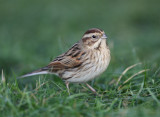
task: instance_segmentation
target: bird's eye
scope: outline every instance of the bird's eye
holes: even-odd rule
[[[94,36],[93,34],[92,38],[96,38],[95,34]]]

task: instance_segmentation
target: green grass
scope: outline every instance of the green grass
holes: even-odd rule
[[[78,1],[73,0],[69,1],[63,0],[50,0],[46,1],[38,0],[13,0],[0,0],[0,70],[3,69],[4,75],[1,75],[0,86],[0,117],[10,116],[11,117],[15,116],[18,117],[22,116],[27,117],[38,116],[36,117],[69,116],[86,116],[92,117],[96,116],[123,117],[159,117],[160,113],[160,51],[160,39],[159,41],[160,33],[160,17],[159,13],[160,9],[159,4],[160,2],[156,0],[150,1],[151,0],[117,1],[102,0],[100,1],[95,0],[89,1],[84,0]],[[23,79],[17,80],[16,77],[47,65],[50,61],[58,55],[64,52],[72,45],[81,38],[84,32],[88,29],[95,27],[100,28],[104,30],[109,38],[108,41],[111,51],[111,62],[107,70],[100,76],[89,83],[103,96],[94,96],[84,85],[72,84],[70,87],[71,93],[70,97],[68,94],[64,83],[57,77],[53,75],[45,75],[30,77]],[[128,68],[128,67],[138,63],[142,63],[127,71],[122,77],[116,86],[116,84],[123,71]],[[139,71],[150,69],[142,73]]]

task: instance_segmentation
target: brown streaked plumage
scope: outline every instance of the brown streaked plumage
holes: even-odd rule
[[[89,85],[86,82],[93,79],[105,71],[109,64],[110,60],[110,51],[107,44],[106,43],[106,38],[107,38],[103,30],[98,29],[96,28],[92,28],[94,29],[89,29],[89,30],[85,32],[81,40],[73,45],[68,51],[61,55],[57,57],[49,64],[47,66],[35,71],[22,76],[19,78],[24,78],[24,77],[42,74],[54,74],[58,76],[63,80],[65,81],[67,89],[70,95],[69,88],[69,83],[85,83],[89,89],[95,93],[97,92]]]

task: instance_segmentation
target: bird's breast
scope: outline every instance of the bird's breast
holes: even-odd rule
[[[110,53],[109,48],[100,48],[99,50],[91,51],[87,54],[85,59],[80,67],[75,69],[76,70],[66,72],[66,76],[72,76],[66,81],[73,82],[77,83],[86,82],[93,79],[97,76],[104,72],[108,66],[108,65],[110,61]]]

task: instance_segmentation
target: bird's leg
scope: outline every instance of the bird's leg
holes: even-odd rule
[[[85,83],[88,88],[95,94],[98,95],[98,94],[94,88],[89,85],[90,84]]]
[[[70,95],[69,84],[69,82],[67,81],[65,82],[67,89],[69,95]]]

